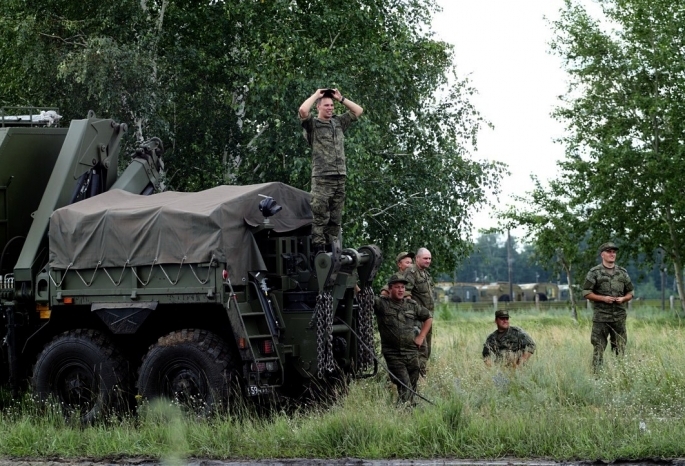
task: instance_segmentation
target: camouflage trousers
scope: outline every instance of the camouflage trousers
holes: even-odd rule
[[[383,353],[388,369],[392,373],[391,380],[397,387],[399,397],[397,403],[413,402],[414,393],[416,389],[420,371],[418,353],[410,355],[405,355],[390,353]]]
[[[427,369],[427,363],[429,358],[431,354],[432,340],[432,334],[433,330],[431,326],[431,328],[426,335],[425,341],[423,345],[419,350],[419,356],[420,374],[425,376]]]
[[[345,198],[345,176],[324,176],[322,177],[312,177],[311,182],[311,193],[312,197],[311,206],[313,215],[312,236],[312,245],[321,245],[336,242],[341,230],[342,215]]]
[[[597,368],[603,364],[603,357],[607,344],[608,338],[610,339],[612,351],[619,356],[624,354],[627,339],[626,322],[624,319],[614,322],[593,322],[591,337],[591,342],[593,346],[593,367]]]

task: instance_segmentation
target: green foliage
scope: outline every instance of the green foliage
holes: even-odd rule
[[[677,4],[663,0],[607,0],[599,2],[602,17],[593,17],[577,0],[567,0],[560,19],[552,24],[556,35],[551,49],[563,59],[570,78],[569,90],[555,116],[567,125],[567,134],[563,139],[567,156],[560,164],[562,175],[560,183],[565,186],[570,203],[585,208],[589,244],[596,245],[614,237],[624,245],[623,253],[635,258],[642,252],[649,260],[658,247],[665,251],[667,260],[675,265],[679,294],[683,298],[682,271],[684,263],[681,255],[685,238],[684,204],[679,173],[685,154],[682,137],[685,126],[685,96],[682,77],[685,66],[685,40],[681,32],[685,26],[685,11]]]
[[[434,252],[436,269],[451,270],[470,245],[471,218],[474,210],[485,205],[487,193],[496,193],[502,165],[469,158],[481,125],[486,124],[469,100],[475,90],[454,72],[452,48],[429,34],[431,17],[437,10],[434,0],[361,0],[349,2],[312,2],[281,0],[262,2],[193,2],[185,0],[151,0],[88,4],[73,0],[7,0],[0,23],[0,104],[58,105],[67,118],[82,118],[89,109],[130,124],[129,145],[135,137],[160,136],[165,143],[166,186],[180,191],[199,190],[225,183],[243,184],[278,181],[309,190],[310,154],[296,115],[300,105],[317,87],[338,87],[343,95],[360,104],[366,111],[347,136],[348,190],[344,220],[345,245],[354,246],[373,241],[389,253],[426,246]]]

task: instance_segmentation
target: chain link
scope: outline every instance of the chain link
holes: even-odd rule
[[[335,369],[333,354],[333,337],[332,333],[333,321],[333,301],[331,292],[327,291],[318,295],[314,313],[317,323],[317,355],[318,377],[323,378],[324,371],[331,372]]]
[[[373,320],[373,311],[374,293],[372,287],[364,287],[358,294],[359,305],[357,309],[357,326],[359,333],[359,337],[357,342],[359,370],[362,372],[371,367],[375,358]]]

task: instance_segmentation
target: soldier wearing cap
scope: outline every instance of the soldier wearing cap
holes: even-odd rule
[[[434,291],[434,283],[428,269],[431,266],[432,258],[430,251],[423,247],[418,249],[415,258],[415,264],[410,267],[405,271],[404,276],[408,281],[407,290],[407,294],[421,305],[433,313],[435,304],[433,295]],[[426,372],[427,361],[431,355],[432,327],[427,336],[425,349],[422,350],[420,359],[421,365],[421,374],[425,376]]]
[[[534,340],[524,331],[518,327],[509,325],[509,313],[505,310],[497,310],[495,314],[495,323],[497,326],[497,330],[488,336],[483,347],[482,355],[486,364],[491,365],[493,359],[497,362],[513,367],[516,367],[526,362],[535,351],[536,347]]]
[[[623,354],[627,340],[626,322],[627,310],[627,303],[632,299],[634,287],[626,269],[616,265],[616,256],[618,248],[612,241],[600,245],[599,251],[602,263],[590,269],[586,277],[583,287],[583,297],[593,302],[593,324],[591,336],[591,342],[593,346],[593,366],[596,370],[603,362],[603,354],[606,348],[608,337],[611,341],[611,347],[615,354]]]
[[[396,258],[396,262],[398,269],[398,275],[403,276],[404,272],[413,264],[413,259],[416,255],[412,252],[408,252],[404,251],[398,254]],[[387,284],[382,287],[381,292],[380,291],[381,296],[389,296],[389,289]],[[406,293],[405,289],[405,297],[410,297]]]
[[[381,349],[393,381],[397,387],[400,402],[412,403],[419,376],[419,349],[424,345],[426,336],[432,324],[432,317],[428,310],[412,300],[404,299],[405,286],[408,280],[395,273],[388,281],[389,296],[374,297],[374,312],[376,316],[381,340]]]

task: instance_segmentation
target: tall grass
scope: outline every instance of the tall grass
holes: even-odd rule
[[[483,341],[494,328],[492,313],[459,312],[445,306],[436,313],[434,347],[427,378],[419,381],[420,392],[435,404],[420,401],[417,408],[395,407],[396,391],[385,374],[353,383],[348,395],[332,406],[317,408],[306,407],[259,417],[248,412],[205,419],[184,415],[169,402],[146,406],[137,417],[129,415],[84,428],[65,421],[58,408],[42,408],[27,398],[0,412],[0,456],[26,457],[95,457],[144,456],[164,459],[168,464],[181,463],[186,457],[231,458],[356,457],[369,458],[420,458],[453,457],[490,459],[504,457],[605,460],[684,456],[685,452],[685,330],[674,316],[655,309],[643,309],[629,316],[627,354],[621,359],[606,353],[603,371],[595,375],[591,370],[590,314],[585,310],[577,324],[566,311],[551,311],[541,314],[534,311],[513,313],[511,323],[524,328],[537,342],[537,351],[526,366],[517,370],[485,366],[480,357]]]

